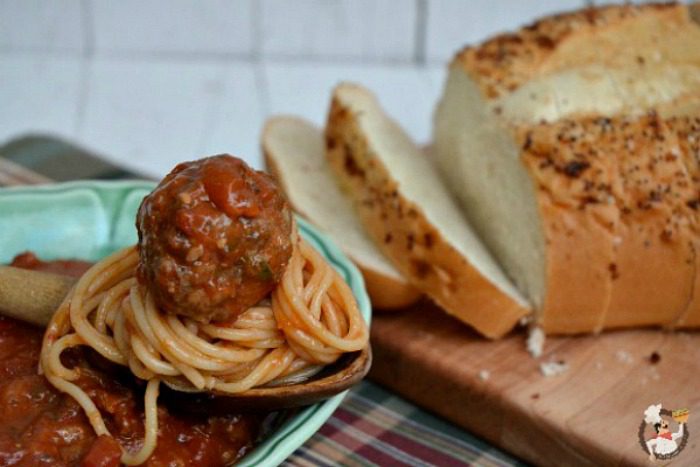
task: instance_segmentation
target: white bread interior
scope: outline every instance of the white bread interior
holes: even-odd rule
[[[691,150],[679,142],[682,136],[697,134],[690,122],[700,109],[700,28],[685,5],[623,5],[598,8],[546,18],[514,34],[506,34],[459,53],[451,65],[445,89],[435,115],[434,146],[440,172],[461,205],[472,225],[510,276],[538,310],[536,320],[550,333],[573,333],[597,331],[603,328],[659,324],[672,326],[698,299],[700,292],[694,285],[697,257],[697,213],[683,206],[694,196],[685,187],[697,185],[682,162]],[[684,172],[664,185],[676,188],[653,203],[649,215],[634,210],[645,202],[640,196],[643,179],[629,174],[639,157],[651,164],[659,152],[682,155],[648,171],[648,178],[660,180],[664,171]],[[667,140],[659,145],[650,138],[636,140],[625,131],[637,125],[641,134],[658,125]],[[632,141],[629,148],[607,137],[607,131],[621,132]],[[665,223],[674,223],[672,242],[658,241],[659,231],[665,235]],[[581,185],[595,183],[606,188],[588,196]],[[588,154],[592,146],[607,153],[606,157]],[[673,116],[685,116],[685,122],[667,123]],[[575,141],[556,141],[562,133]],[[645,116],[654,108],[660,119]]]
[[[338,179],[353,199],[361,220],[374,241],[412,283],[434,300],[444,309],[489,337],[499,337],[511,329],[520,318],[529,313],[529,304],[509,280],[464,218],[460,210],[442,182],[435,168],[421,150],[394,121],[386,115],[373,95],[362,87],[351,84],[341,84],[334,91],[326,132],[328,158]]]
[[[364,231],[350,201],[340,190],[326,160],[323,132],[312,124],[300,118],[284,116],[269,118],[265,125],[262,136],[262,149],[267,168],[278,181],[294,210],[329,235],[362,271],[367,289],[374,307],[382,310],[403,308],[417,301],[421,295],[396,269],[382,254]]]

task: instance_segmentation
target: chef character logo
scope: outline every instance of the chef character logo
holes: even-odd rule
[[[670,410],[662,408],[662,404],[656,404],[648,407],[644,412],[644,418],[639,427],[639,441],[642,447],[649,455],[650,461],[671,459],[679,454],[686,446],[689,435],[686,425],[689,415],[689,409]],[[675,422],[676,427],[671,427],[669,418]]]

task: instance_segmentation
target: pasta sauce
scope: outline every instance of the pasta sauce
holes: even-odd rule
[[[137,450],[143,438],[143,384],[124,371],[101,365],[79,348],[64,355],[64,359],[81,368],[79,384],[96,404],[115,438],[96,436],[82,409],[74,399],[57,391],[37,371],[43,330],[0,315],[0,465],[109,467],[118,465],[121,454],[119,444]],[[157,447],[145,465],[154,466],[181,466],[188,465],[215,466],[233,463],[247,452],[261,433],[265,415],[194,415],[177,410],[164,400],[158,410],[159,427]],[[64,261],[44,263],[29,252],[15,258],[15,266],[79,276],[88,267],[88,263]]]

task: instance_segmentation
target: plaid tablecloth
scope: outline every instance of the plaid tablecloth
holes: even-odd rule
[[[455,426],[432,415],[369,381],[365,381],[350,391],[348,396],[324,426],[283,464],[293,466],[424,466],[429,465],[452,466],[468,465],[479,466],[511,466],[524,464]],[[15,140],[0,148],[0,186],[34,184],[77,179],[105,179],[132,178],[138,175],[110,164],[79,148],[57,139],[37,136]]]

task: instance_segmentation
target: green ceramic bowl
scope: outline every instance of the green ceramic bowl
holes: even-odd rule
[[[136,242],[135,215],[142,198],[155,187],[153,183],[140,181],[82,181],[51,185],[0,189],[0,263],[7,263],[18,253],[27,250],[35,251],[43,259],[72,258],[94,261],[118,249]],[[324,402],[305,408],[289,419],[261,444],[242,459],[239,466],[273,466],[279,464],[318,430],[340,404],[346,394],[342,393]],[[371,308],[362,277],[356,268],[332,242],[301,219],[297,219],[301,233],[339,272],[351,287],[364,317],[369,324],[371,316]]]

